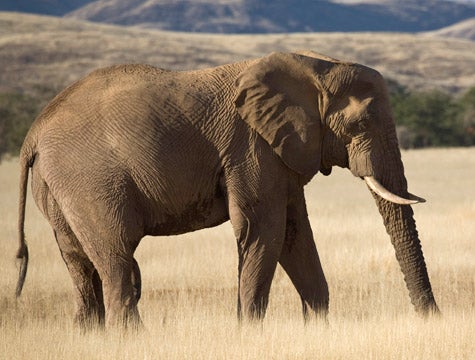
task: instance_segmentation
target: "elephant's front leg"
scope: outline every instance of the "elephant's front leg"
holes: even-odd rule
[[[287,210],[287,224],[285,241],[279,261],[296,288],[302,300],[303,312],[306,321],[309,317],[309,313],[319,316],[326,317],[328,312],[329,300],[329,296],[328,287],[314,241],[311,227],[309,221],[306,208],[303,189],[297,186],[291,192],[289,196],[289,202]]]
[[[282,248],[285,234],[285,216],[286,210],[285,203],[281,197],[281,194],[277,193],[276,199],[255,207],[249,207],[243,204],[239,206],[235,203],[230,202],[230,218],[238,241],[239,263],[238,315],[239,319],[245,319],[250,320],[263,318],[267,307],[271,284]]]

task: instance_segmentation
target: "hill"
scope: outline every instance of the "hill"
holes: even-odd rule
[[[475,17],[472,18],[447,27],[428,33],[436,36],[451,37],[456,38],[467,39],[475,41]]]
[[[145,0],[68,0],[64,1],[54,0],[3,0],[0,4],[0,11],[11,11],[35,13],[70,17],[77,19],[121,25],[130,25],[164,30],[221,33],[253,33],[339,31],[347,32],[356,31],[391,31],[412,32],[429,31],[452,25],[465,19],[475,16],[475,2],[464,0],[457,1],[437,0],[275,0]]]
[[[100,0],[91,3],[66,15],[78,19],[124,25],[130,25],[167,30],[221,33],[273,33],[277,32],[354,31],[390,31],[417,32],[438,29],[455,23],[475,15],[475,4],[439,0],[411,0],[361,1],[357,3],[344,3],[328,0],[218,0],[183,0],[179,1],[163,0]]]
[[[251,35],[221,35],[181,33],[131,28],[69,20],[52,17],[11,13],[0,13],[0,92],[31,90],[42,86],[61,88],[96,68],[116,63],[136,62],[147,63],[170,69],[187,69],[207,67],[264,55],[274,51],[289,51],[301,49],[309,49],[338,58],[359,62],[378,69],[384,76],[392,78],[406,86],[418,89],[438,88],[456,92],[475,85],[475,42],[424,35],[384,33],[330,33]]]

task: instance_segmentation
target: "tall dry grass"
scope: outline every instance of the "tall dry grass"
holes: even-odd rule
[[[236,247],[229,224],[183,236],[144,239],[136,254],[143,274],[143,297],[140,303],[140,310],[147,330],[140,333],[94,332],[82,335],[72,324],[74,309],[70,280],[50,230],[30,198],[27,209],[26,230],[31,256],[28,276],[22,298],[16,303],[13,296],[17,274],[15,266],[18,178],[18,167],[15,159],[0,164],[0,262],[2,273],[0,277],[0,358],[13,359],[259,359],[467,359],[475,357],[474,333],[475,325],[475,148],[410,151],[403,154],[411,191],[427,198],[429,202],[414,207],[416,218],[435,295],[443,314],[440,318],[420,319],[414,313],[391,246],[374,203],[363,183],[343,170],[336,169],[330,177],[318,177],[307,186],[307,201],[318,248],[330,287],[330,315],[328,324],[317,323],[303,324],[298,296],[284,273],[278,268],[273,285],[268,313],[262,326],[239,325],[236,319],[236,297],[237,263]]]

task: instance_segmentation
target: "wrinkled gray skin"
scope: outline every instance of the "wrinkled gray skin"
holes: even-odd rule
[[[356,177],[373,176],[395,195],[407,196],[407,186],[385,85],[380,73],[361,65],[340,62],[308,51],[299,54],[275,53],[263,58],[199,71],[171,72],[144,65],[120,65],[96,71],[64,90],[44,110],[31,127],[21,151],[20,248],[18,256],[24,263],[18,289],[20,293],[26,270],[27,251],[23,232],[26,185],[30,166],[34,199],[54,230],[58,244],[75,286],[77,309],[76,320],[82,325],[105,322],[107,326],[141,324],[137,306],[140,277],[133,253],[144,235],[174,235],[214,226],[230,220],[238,243],[239,267],[238,312],[240,318],[251,319],[264,317],[271,283],[278,262],[286,271],[301,297],[305,317],[328,313],[329,293],[307,215],[303,187],[318,171],[328,176],[333,166],[347,167]],[[425,314],[438,311],[432,292],[411,207],[392,203],[373,194],[392,242],[416,311]]]

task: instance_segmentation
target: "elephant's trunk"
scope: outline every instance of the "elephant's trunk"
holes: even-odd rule
[[[417,312],[425,315],[439,312],[437,305],[434,298],[415,222],[411,206],[393,203],[372,192],[395,250],[397,260],[400,266],[412,302]],[[390,144],[394,145],[384,150],[384,164],[378,177],[382,185],[393,193],[407,199],[412,196],[407,191],[407,183],[395,134],[392,135],[392,141],[383,142],[386,146]]]
[[[417,312],[426,315],[430,313],[439,312],[432,291],[420,242],[417,231],[412,208],[408,205],[403,205],[395,204],[381,198],[373,192],[375,198],[380,212],[383,218],[385,226],[395,250],[396,255],[408,289],[411,300]]]

